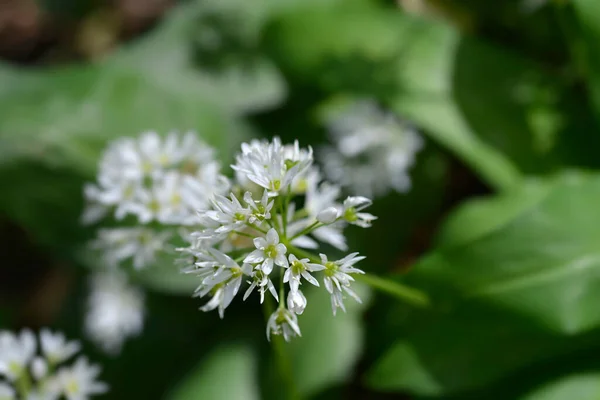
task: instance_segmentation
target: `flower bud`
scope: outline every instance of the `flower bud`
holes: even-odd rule
[[[318,213],[317,218],[318,221],[325,224],[329,224],[334,222],[338,218],[340,214],[339,210],[335,207],[329,207]]]
[[[40,357],[36,357],[32,362],[31,367],[31,371],[32,375],[36,380],[40,380],[45,377],[48,371],[47,363],[44,359]]]

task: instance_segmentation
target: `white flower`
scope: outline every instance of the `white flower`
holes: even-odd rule
[[[119,352],[125,340],[130,337],[134,337],[140,334],[143,328],[144,312],[144,294],[137,288],[129,286],[124,275],[117,271],[108,273],[98,274],[92,277],[90,295],[88,301],[88,308],[85,320],[85,328],[89,337],[107,352],[114,354]]]
[[[42,329],[40,333],[40,344],[43,354],[51,365],[55,365],[68,359],[80,351],[81,346],[79,342],[75,341],[67,341],[64,335],[58,332],[54,333],[51,332],[47,329]]]
[[[0,400],[15,400],[16,398],[16,394],[13,388],[6,383],[4,382],[0,382]]]
[[[305,155],[286,150],[281,144],[280,139],[276,138],[271,142],[253,142],[249,145],[242,144],[242,153],[236,157],[236,164],[231,167],[239,173],[243,174],[245,179],[249,180],[266,189],[273,195],[286,191],[296,176],[306,170],[312,162],[312,150],[309,150],[309,154]],[[288,157],[297,157],[297,159],[287,158]]]
[[[41,380],[42,379],[47,375],[48,371],[48,363],[44,358],[37,356],[39,357],[35,357],[31,363],[31,373],[33,377],[37,380]]]
[[[325,148],[320,153],[326,175],[333,181],[351,189],[354,193],[361,193],[369,196],[385,194],[390,189],[400,192],[405,192],[410,189],[411,184],[408,170],[414,162],[416,153],[423,147],[423,139],[412,127],[400,121],[392,114],[381,110],[373,100],[367,99],[350,103],[328,116],[326,123],[336,148]]]
[[[378,219],[374,215],[367,213],[359,212],[372,204],[371,200],[365,197],[359,196],[355,196],[353,197],[349,197],[344,201],[342,215],[345,220],[350,223],[365,228],[370,227],[373,220]]]
[[[297,336],[301,336],[301,334],[296,314],[284,308],[278,308],[268,319],[266,332],[267,338],[270,342],[270,334],[279,335],[283,335],[284,339],[288,341]]]
[[[335,207],[328,207],[318,213],[316,219],[320,222],[326,224],[330,224],[334,222],[339,218],[340,214],[339,208]]]
[[[267,290],[270,292],[277,302],[279,302],[279,298],[276,290],[273,284],[268,275],[264,274],[262,270],[258,269],[252,272],[252,280],[249,287],[244,295],[243,300],[245,301],[257,286],[260,294],[260,303],[262,304],[264,301],[264,297]]]
[[[134,228],[118,228],[102,229],[98,231],[97,238],[91,243],[91,247],[102,251],[104,259],[110,266],[116,266],[128,259],[132,259],[133,265],[135,269],[142,269],[151,265],[156,261],[157,253],[165,249],[167,241],[171,235],[170,231],[158,232],[151,229],[142,227]]]
[[[224,312],[238,292],[242,282],[244,275],[250,275],[252,271],[251,265],[245,264],[241,267],[232,259],[228,256],[215,249],[208,249],[208,252],[213,256],[214,260],[196,263],[204,269],[215,271],[209,274],[203,274],[203,278],[201,286],[196,291],[196,296],[201,297],[211,293],[213,297],[207,304],[200,308],[203,311],[210,311],[218,308],[220,318],[224,318]]]
[[[58,379],[62,393],[69,400],[84,400],[89,399],[91,395],[102,394],[108,391],[108,386],[104,383],[97,380],[100,370],[99,366],[89,364],[85,357],[80,357],[73,366],[61,368],[58,372]]]
[[[331,295],[331,301],[333,314],[336,314],[337,308],[341,308],[344,312],[346,311],[343,302],[345,292],[360,303],[361,301],[357,294],[349,288],[354,279],[350,274],[356,273],[361,274],[365,272],[352,266],[363,259],[364,256],[357,257],[358,253],[353,253],[337,261],[328,261],[327,255],[320,254],[322,263],[325,267],[325,272],[324,283],[327,290]]]
[[[282,267],[288,267],[288,262],[286,256],[287,249],[285,245],[279,242],[279,236],[277,232],[273,227],[266,233],[266,238],[258,237],[254,239],[254,244],[256,249],[245,258],[243,262],[253,264],[261,263],[260,268],[267,276],[272,272],[274,263],[275,264]]]
[[[312,272],[321,271],[325,269],[325,265],[310,263],[308,258],[300,259],[300,260],[293,254],[289,254],[289,267],[286,269],[283,280],[284,283],[289,283],[291,291],[294,292],[298,291],[300,281],[302,277],[315,286],[319,286],[318,281],[309,273]]]
[[[243,207],[235,195],[231,192],[230,199],[220,195],[216,195],[213,201],[213,205],[214,209],[206,211],[200,212],[201,222],[207,225],[219,226],[214,230],[216,234],[228,232],[242,228],[249,220],[251,212],[250,208]]]
[[[248,221],[249,223],[253,224],[256,222],[260,222],[271,219],[271,211],[274,205],[274,201],[269,199],[268,192],[265,188],[262,197],[260,201],[254,201],[251,192],[246,192],[244,195],[244,200],[249,206],[251,210],[251,214]]]
[[[287,305],[289,310],[299,315],[303,313],[307,305],[307,299],[303,294],[301,290],[296,290],[288,292]]]
[[[27,372],[27,366],[34,356],[37,348],[35,336],[30,330],[25,329],[19,335],[15,335],[9,332],[5,331],[0,332],[0,374],[5,376],[12,381],[17,380],[22,374]]]
[[[136,215],[142,224],[157,221],[164,224],[190,225],[197,223],[196,209],[204,208],[214,193],[221,193],[229,187],[228,180],[220,174],[220,166],[214,159],[214,153],[212,149],[200,141],[194,134],[188,133],[182,137],[175,133],[170,133],[164,140],[155,132],[144,132],[136,139],[128,138],[118,140],[109,145],[100,162],[97,183],[85,185],[84,192],[88,205],[82,218],[84,222],[95,222],[112,211],[115,218],[119,220],[130,214]]]

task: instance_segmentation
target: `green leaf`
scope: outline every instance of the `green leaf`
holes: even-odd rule
[[[420,394],[439,395],[481,387],[517,370],[585,346],[584,334],[600,325],[600,314],[597,310],[600,254],[595,242],[600,235],[600,221],[593,211],[600,192],[600,174],[568,173],[545,182],[533,181],[526,187],[507,192],[503,195],[468,203],[456,212],[442,230],[436,249],[413,267],[406,282],[429,293],[436,308],[432,312],[410,313],[396,309],[383,319],[394,322],[387,337],[395,343],[376,363],[368,375],[368,382],[380,390],[409,390]]]
[[[519,212],[515,213],[514,203],[504,202],[502,212],[513,214],[513,218],[497,223],[499,211],[497,200],[493,199],[488,204],[487,214],[479,211],[480,217],[496,224],[492,231],[480,230],[481,235],[448,247],[442,243],[440,247],[414,267],[413,279],[428,285],[443,286],[445,290],[454,292],[462,299],[480,299],[534,319],[540,324],[558,333],[569,335],[588,330],[600,324],[600,315],[593,304],[600,299],[593,286],[597,279],[597,271],[600,267],[600,255],[595,242],[600,233],[600,221],[594,212],[596,200],[600,193],[600,175],[571,173],[560,176],[551,184],[551,188],[540,191],[531,190],[534,199],[522,202]],[[450,223],[468,232],[471,217],[464,220],[455,219]],[[475,207],[482,208],[482,203],[464,205],[462,215],[469,215]],[[445,237],[452,236],[451,232],[446,231]]]
[[[368,300],[369,292],[357,284],[357,290],[364,303],[360,305],[350,298],[345,301],[347,312],[339,310],[335,318],[332,314],[330,298],[329,294],[322,288],[308,290],[306,295],[310,304],[303,315],[299,316],[299,322],[303,336],[295,339],[287,345],[292,357],[295,382],[300,392],[307,397],[334,385],[344,383],[350,377],[361,354],[364,333],[361,321],[361,315]]]
[[[196,370],[191,372],[189,376],[184,379],[167,398],[171,400],[210,399],[246,400],[260,399],[260,393],[257,378],[257,363],[256,356],[248,346],[240,345],[226,345],[215,350],[200,364]]]
[[[587,83],[591,98],[596,110],[596,115],[600,117],[600,27],[598,24],[598,18],[600,18],[600,4],[593,0],[573,0],[572,3],[575,10],[580,27],[580,33],[577,39],[577,43],[573,44],[580,46],[583,51],[583,57],[585,72],[588,81]]]
[[[600,396],[600,374],[596,373],[589,373],[570,376],[548,384],[536,390],[532,393],[524,397],[522,400],[563,400],[567,399],[588,400],[597,400]]]

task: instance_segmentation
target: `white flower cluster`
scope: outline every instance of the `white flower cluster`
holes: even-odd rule
[[[119,353],[125,340],[139,335],[143,329],[145,309],[144,304],[144,293],[139,289],[128,284],[126,276],[118,270],[94,274],[91,280],[91,289],[88,302],[88,308],[85,320],[85,327],[87,335],[106,352],[112,354]]]
[[[360,301],[352,289],[353,274],[363,274],[353,265],[365,258],[353,253],[339,260],[331,261],[323,254],[317,255],[307,251],[317,249],[321,241],[345,251],[347,247],[343,231],[348,223],[367,228],[376,217],[362,211],[372,203],[366,197],[349,197],[342,202],[337,201],[341,188],[321,181],[319,170],[314,166],[312,149],[300,148],[298,142],[284,146],[276,137],[272,142],[255,140],[244,144],[233,168],[237,174],[229,196],[215,195],[210,208],[201,209],[199,213],[201,229],[191,234],[191,246],[179,250],[186,254],[187,267],[183,271],[199,276],[202,281],[195,294],[199,297],[209,296],[210,300],[200,309],[207,311],[217,309],[221,318],[245,281],[249,284],[243,296],[244,300],[254,291],[259,291],[261,304],[268,292],[280,304],[267,322],[267,338],[272,334],[282,334],[286,340],[300,334],[297,315],[302,314],[308,303],[300,287],[305,283],[320,287],[319,278],[330,295],[333,314],[338,308],[344,309],[344,297],[348,295]]]
[[[226,192],[228,183],[220,174],[220,164],[215,161],[213,149],[202,142],[192,133],[181,135],[171,133],[163,139],[155,132],[144,132],[137,138],[122,138],[112,143],[105,152],[100,162],[97,183],[85,185],[84,192],[88,205],[82,217],[84,222],[92,223],[110,215],[119,222],[130,216],[137,219],[136,227],[122,227],[101,230],[93,246],[103,250],[107,263],[116,264],[131,259],[135,268],[140,269],[152,263],[158,250],[162,249],[173,232],[165,228],[199,223],[196,210],[206,208],[213,193]],[[148,224],[159,225],[162,230],[140,227]]]
[[[67,341],[63,335],[44,329],[39,333],[39,343],[40,355],[37,351],[38,343],[35,335],[29,330],[23,330],[18,335],[5,331],[0,331],[0,376],[4,376],[6,380],[0,382],[0,399],[5,400],[19,399],[24,400],[52,400],[62,398],[69,400],[82,400],[87,399],[94,395],[104,393],[109,389],[106,384],[97,380],[100,370],[98,366],[90,364],[85,357],[81,356],[69,367],[63,364],[80,351],[80,344],[76,341]]]
[[[334,146],[325,146],[319,154],[328,178],[355,193],[359,193],[369,196],[377,196],[385,194],[391,189],[401,193],[410,190],[411,182],[408,170],[414,163],[416,154],[423,146],[423,139],[414,129],[391,113],[383,111],[373,100],[359,100],[348,104],[329,114],[325,122]]]

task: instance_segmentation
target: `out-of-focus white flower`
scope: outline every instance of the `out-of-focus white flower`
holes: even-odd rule
[[[157,221],[164,224],[188,225],[197,223],[196,209],[206,207],[214,193],[221,193],[229,186],[226,178],[219,173],[220,168],[214,157],[214,151],[191,133],[181,136],[173,132],[163,139],[155,132],[144,132],[136,139],[126,138],[113,142],[106,151],[101,161],[96,183],[86,185],[84,193],[89,205],[83,216],[84,222],[94,222],[110,213],[117,219],[121,219],[130,214],[136,215],[142,224]]]
[[[379,108],[373,100],[364,99],[352,102],[330,114],[326,121],[334,147],[325,147],[320,154],[327,177],[334,182],[348,188],[353,192],[371,197],[381,195],[392,189],[398,192],[407,192],[411,185],[408,169],[414,164],[416,154],[423,146],[423,139],[415,130],[406,123],[401,122],[396,116]]]
[[[47,329],[42,329],[40,333],[40,343],[43,354],[51,365],[55,365],[68,359],[80,351],[81,347],[80,343],[77,341],[67,341],[65,337],[62,333],[58,332],[53,333]]]
[[[296,314],[284,308],[278,308],[269,318],[266,331],[267,339],[270,340],[271,334],[276,335],[283,335],[285,340],[288,341],[297,336],[301,336],[301,334]]]
[[[30,330],[24,330],[18,335],[5,331],[0,332],[0,363],[3,367],[0,373],[8,378],[9,382],[0,382],[0,400],[10,400],[19,398],[25,400],[57,400],[64,397],[70,400],[82,400],[89,399],[92,395],[104,393],[108,388],[105,384],[97,380],[100,371],[99,367],[88,364],[87,360],[81,356],[72,366],[66,366],[62,363],[79,351],[80,345],[75,341],[67,341],[64,335],[58,332],[53,333],[47,329],[43,329],[39,336],[41,355],[36,355],[37,343],[35,335]]]
[[[166,231],[158,232],[152,229],[144,227],[137,227],[133,228],[118,228],[100,229],[95,240],[90,244],[93,249],[100,250],[105,261],[109,266],[116,266],[127,260],[131,259],[134,268],[139,270],[151,265],[155,262],[157,253],[166,248],[168,240],[173,233]]]
[[[98,377],[101,371],[98,366],[90,364],[85,357],[81,357],[76,360],[75,364],[69,367],[62,367],[58,372],[58,380],[62,394],[69,400],[85,400],[89,398],[93,395],[102,394],[108,391],[108,385],[102,382],[98,381]]]
[[[32,360],[35,355],[37,346],[35,336],[32,331],[25,329],[18,336],[7,331],[0,332],[0,374],[5,376],[12,381],[19,379],[22,374],[27,373],[27,366]]]
[[[322,264],[318,256],[302,249],[316,249],[322,241],[345,251],[347,246],[343,230],[350,224],[367,227],[375,217],[362,211],[371,201],[363,197],[348,198],[343,204],[339,201],[340,187],[321,181],[321,175],[317,166],[312,165],[313,159],[312,149],[300,147],[298,141],[291,145],[284,145],[277,137],[270,142],[257,140],[242,144],[242,151],[236,158],[236,164],[231,167],[236,171],[229,198],[215,194],[210,207],[199,210],[201,226],[189,235],[189,247],[177,249],[183,253],[184,272],[195,276],[202,281],[194,295],[198,297],[211,297],[200,309],[206,311],[217,309],[221,318],[246,279],[249,286],[243,297],[244,301],[255,291],[259,292],[261,304],[268,291],[279,304],[277,311],[269,318],[266,335],[282,334],[286,340],[301,334],[296,315],[303,313],[309,302],[300,289],[302,279],[318,287],[320,282],[313,274],[324,274],[326,285],[338,285],[340,293],[327,289],[336,300],[336,307],[343,307],[341,292],[350,293],[351,274],[358,270],[350,267],[362,257],[346,258],[329,266]]]
[[[330,294],[333,314],[336,314],[337,308],[341,308],[345,312],[345,307],[343,301],[345,292],[360,303],[361,301],[358,296],[350,287],[354,279],[350,274],[364,274],[364,271],[352,266],[366,257],[356,255],[359,253],[353,253],[337,261],[329,261],[326,255],[320,254],[322,264],[325,266],[325,271],[324,283],[325,287]]]
[[[88,301],[88,306],[85,321],[85,326],[87,334],[91,339],[109,353],[115,354],[119,353],[125,340],[140,334],[142,330],[145,310],[144,305],[144,293],[139,289],[129,285],[124,274],[115,270],[93,276],[91,282],[91,290]]]

